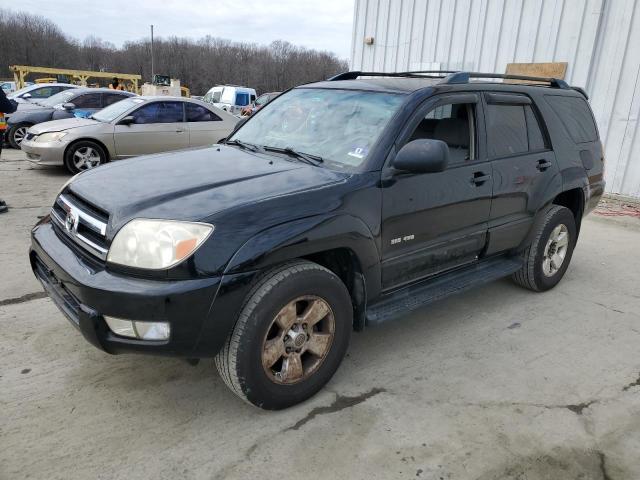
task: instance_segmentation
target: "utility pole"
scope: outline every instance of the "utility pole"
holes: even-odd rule
[[[151,83],[153,83],[154,73],[154,54],[153,50],[154,42],[154,35],[153,31],[154,27],[153,25],[150,25],[151,31]]]

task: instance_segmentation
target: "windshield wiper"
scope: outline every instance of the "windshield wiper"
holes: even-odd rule
[[[231,140],[224,143],[227,145],[236,145],[243,149],[244,149],[255,152],[261,151],[259,146],[243,142],[238,140]]]
[[[280,153],[284,153],[294,157],[305,162],[306,163],[314,166],[324,162],[323,158],[319,156],[298,151],[297,151],[290,147],[286,147],[282,148],[281,147],[263,146],[264,151],[270,151]]]

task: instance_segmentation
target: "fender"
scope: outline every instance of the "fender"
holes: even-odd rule
[[[367,297],[373,298],[379,294],[381,287],[380,257],[375,238],[368,226],[360,218],[347,214],[329,214],[307,217],[275,226],[260,232],[244,243],[233,256],[226,267],[224,274],[234,274],[242,272],[260,270],[285,261],[339,248],[347,248],[355,254],[365,281]]]

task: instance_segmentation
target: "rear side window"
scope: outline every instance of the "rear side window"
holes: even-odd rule
[[[552,95],[547,95],[546,100],[554,111],[558,116],[569,134],[575,143],[581,143],[597,141],[598,137],[596,127],[591,112],[587,103],[583,98],[577,97],[568,97]]]
[[[106,93],[108,94],[104,94],[103,101],[103,103],[105,107],[120,101],[126,98],[127,98],[127,96],[116,94],[112,94]]]
[[[199,122],[220,121],[221,119],[216,115],[203,106],[191,103],[185,103],[187,119],[187,122]]]
[[[505,156],[527,152],[529,149],[528,142],[527,125],[523,105],[512,105],[490,104],[487,107],[488,118],[487,125],[488,149],[489,155],[493,157]]]
[[[70,101],[78,108],[100,108],[100,94],[90,94],[81,95]]]

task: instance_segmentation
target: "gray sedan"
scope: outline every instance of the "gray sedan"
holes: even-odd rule
[[[31,127],[21,145],[29,160],[40,165],[63,165],[72,173],[93,168],[108,161],[216,143],[230,134],[239,118],[200,101],[177,97],[135,97],[118,102],[94,114],[89,118],[76,118],[45,122]]]

